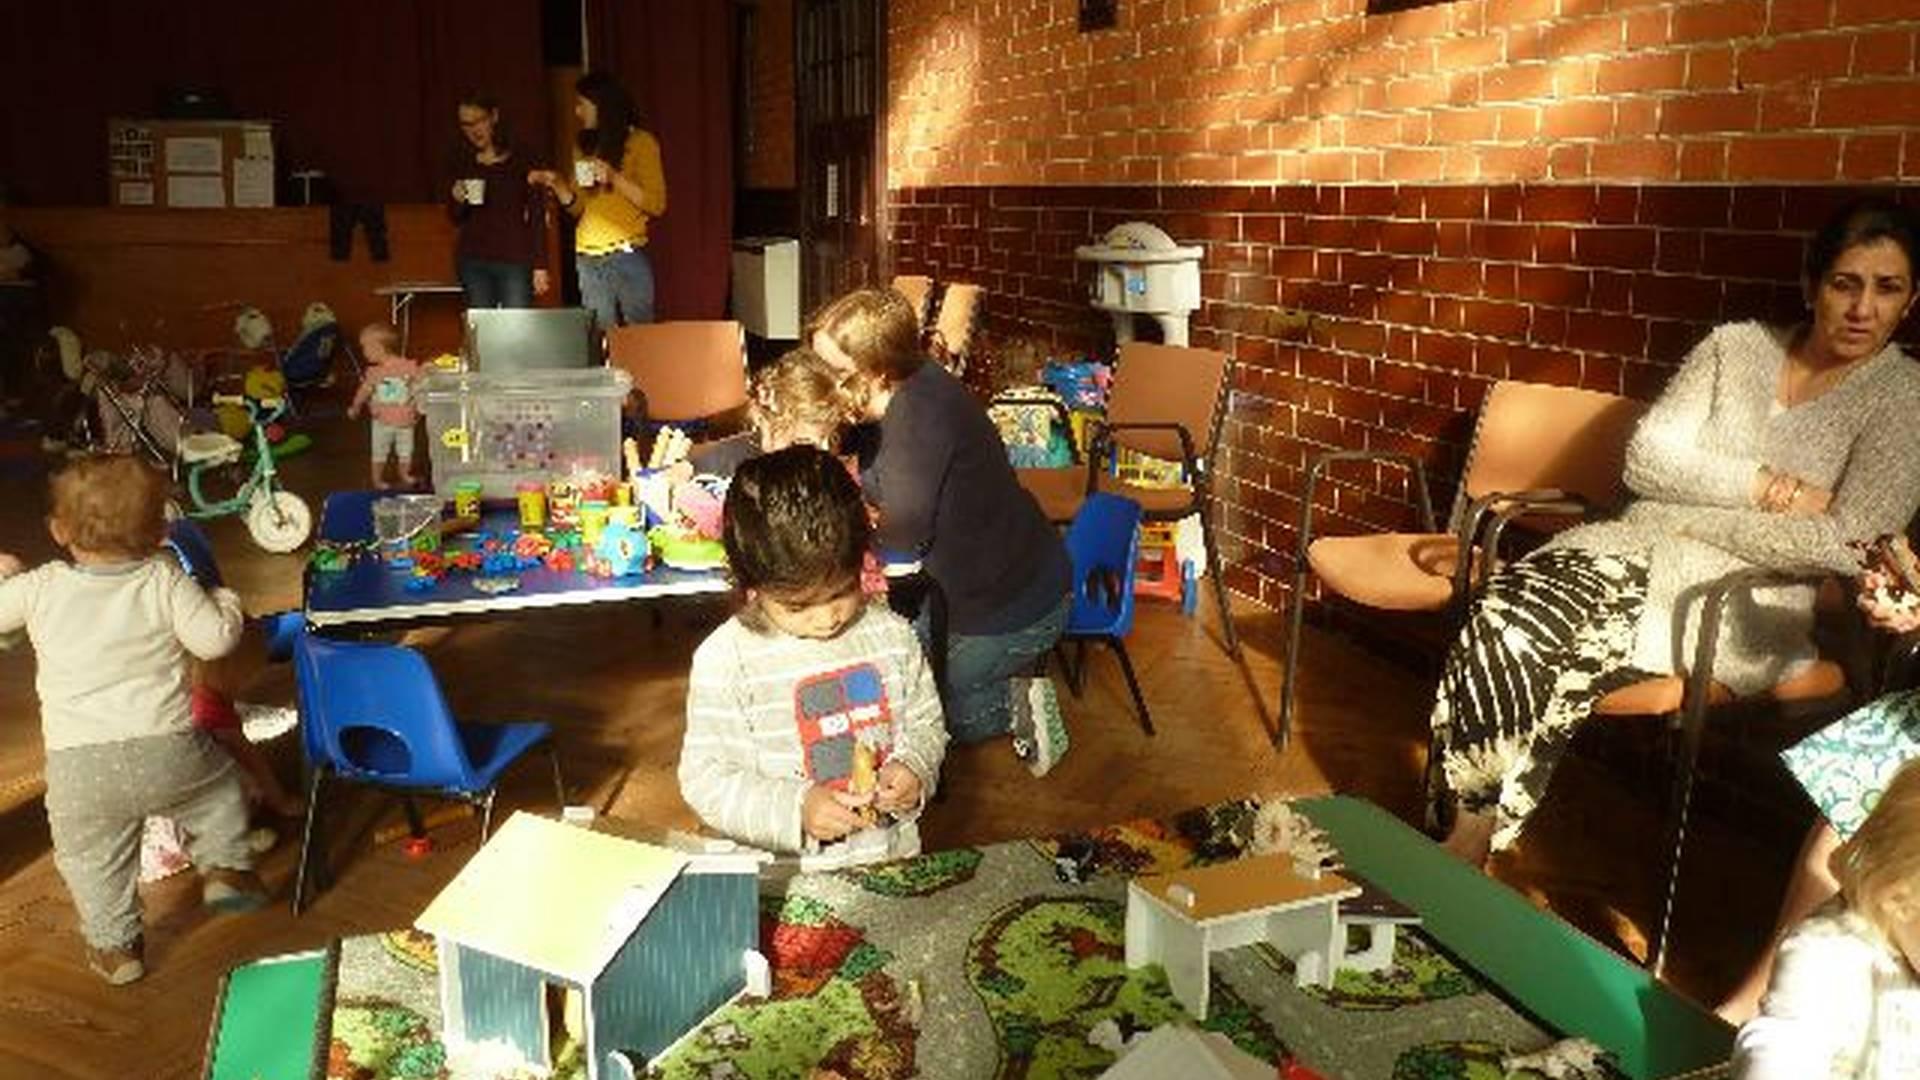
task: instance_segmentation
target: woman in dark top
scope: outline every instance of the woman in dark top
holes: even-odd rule
[[[1024,689],[1011,680],[1030,671],[1060,637],[1069,607],[1071,568],[1063,542],[1031,496],[1018,483],[996,429],[972,394],[946,370],[926,360],[919,347],[917,318],[908,302],[893,291],[859,290],[834,301],[814,320],[814,351],[845,373],[868,418],[879,421],[879,446],[863,479],[866,496],[879,509],[878,541],[884,550],[916,552],[946,597],[950,632],[947,659],[946,723],[954,740],[975,742],[1010,732]]]
[[[544,199],[529,185],[527,163],[516,160],[496,103],[489,95],[469,94],[458,104],[458,119],[463,139],[449,190],[451,210],[459,232],[456,248],[457,270],[468,308],[531,307],[535,295],[544,295],[549,289],[548,272],[539,266],[544,248]]]

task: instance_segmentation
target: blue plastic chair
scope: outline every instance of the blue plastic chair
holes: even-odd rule
[[[318,324],[303,333],[279,358],[279,368],[285,379],[289,390],[294,392],[324,387],[331,377],[335,354],[344,351],[340,325],[336,322]]]
[[[313,864],[322,797],[329,780],[345,780],[407,796],[408,822],[417,836],[423,830],[410,796],[421,795],[461,800],[481,809],[480,838],[483,843],[489,833],[498,780],[503,771],[535,748],[544,748],[551,762],[556,798],[565,805],[563,781],[549,725],[544,723],[460,724],[452,717],[426,659],[414,650],[398,645],[333,641],[309,635],[295,643],[295,669],[302,720],[302,739],[310,770],[307,810],[293,900],[296,915],[305,904],[308,878],[325,876],[324,852],[318,867]]]
[[[337,543],[365,542],[374,538],[372,504],[385,493],[371,490],[334,491],[325,496],[322,504],[318,536],[322,540]]]
[[[203,529],[192,519],[182,518],[171,523],[165,544],[175,555],[189,574],[204,588],[211,589],[224,584],[209,538]],[[266,657],[275,663],[290,660],[295,640],[305,632],[304,612],[297,609],[261,615],[257,622],[266,637]]]
[[[1142,507],[1130,498],[1096,492],[1084,499],[1064,536],[1073,570],[1073,598],[1062,640],[1077,642],[1077,663],[1064,663],[1072,690],[1077,697],[1084,686],[1086,642],[1099,640],[1112,648],[1117,656],[1146,733],[1155,734],[1152,721],[1123,640],[1132,629],[1134,613],[1134,589]]]

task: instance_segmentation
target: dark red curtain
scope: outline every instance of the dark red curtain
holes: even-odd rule
[[[649,248],[654,260],[659,312],[665,319],[716,318],[724,314],[728,295],[733,195],[733,5],[722,0],[588,0],[588,65],[617,75],[635,99],[644,125],[660,140],[668,188],[668,211],[651,226]]]
[[[330,173],[348,198],[383,201],[435,201],[457,133],[452,111],[464,88],[478,88],[497,96],[526,153],[547,157],[549,123],[538,4],[522,0],[462,0],[458,3],[394,3],[390,0],[336,0],[300,6],[257,0],[0,2],[0,178],[21,201],[47,205],[100,205],[106,200],[107,119],[154,115],[162,86],[191,87],[221,91],[241,118],[275,120],[280,171],[308,167]]]

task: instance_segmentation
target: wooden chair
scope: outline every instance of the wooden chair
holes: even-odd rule
[[[933,282],[930,276],[923,275],[896,275],[891,281],[891,288],[908,299],[914,309],[917,321],[924,328],[931,312],[931,304],[933,292]]]
[[[1146,523],[1176,522],[1194,513],[1199,515],[1220,621],[1229,654],[1238,658],[1239,646],[1223,579],[1218,541],[1212,521],[1214,457],[1224,416],[1231,360],[1223,351],[1130,341],[1120,346],[1105,420],[1095,424],[1085,468],[1017,469],[1020,484],[1033,494],[1050,520],[1059,525],[1071,523],[1088,494],[1099,491],[1123,496],[1140,504]],[[1110,466],[1119,449],[1180,463],[1186,484],[1173,488],[1144,487],[1116,475]]]
[[[979,320],[984,291],[978,285],[955,283],[947,285],[942,295],[936,320],[929,339],[930,352],[955,376],[964,375],[971,353],[974,333]]]
[[[1494,567],[1501,537],[1509,522],[1521,517],[1549,529],[1618,504],[1626,445],[1645,408],[1642,403],[1603,392],[1503,380],[1492,387],[1480,411],[1464,472],[1444,532],[1436,524],[1424,463],[1412,454],[1382,451],[1337,451],[1318,455],[1310,465],[1301,503],[1276,746],[1287,743],[1297,702],[1296,679],[1308,576],[1317,576],[1323,588],[1364,607],[1388,611],[1446,613],[1457,621],[1465,612],[1479,584]],[[1336,465],[1357,462],[1396,463],[1409,469],[1422,531],[1315,537],[1315,498],[1323,478]]]
[[[652,424],[695,424],[746,405],[748,388],[743,328],[734,320],[668,322],[619,326],[606,332],[610,364],[628,372],[637,391],[644,397],[646,421]]]

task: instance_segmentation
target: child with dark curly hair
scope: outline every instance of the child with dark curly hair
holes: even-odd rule
[[[684,797],[706,823],[735,839],[776,852],[818,856],[817,865],[836,865],[909,856],[920,851],[916,820],[935,787],[947,740],[933,675],[910,623],[862,593],[860,576],[872,529],[858,487],[838,458],[812,446],[798,445],[743,462],[728,489],[722,534],[742,608],[698,647],[690,675],[687,727],[678,773]]]

